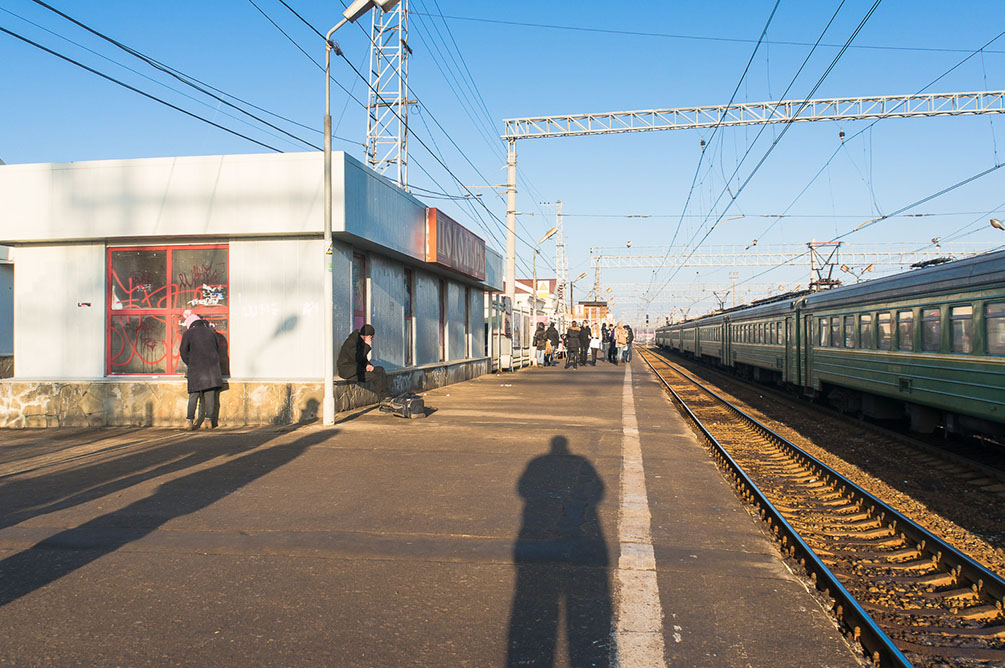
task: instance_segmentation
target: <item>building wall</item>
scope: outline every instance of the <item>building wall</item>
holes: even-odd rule
[[[13,290],[14,264],[0,263],[0,356],[9,356],[13,354]]]
[[[233,240],[229,243],[230,278],[230,345],[231,373],[233,378],[276,379],[320,378],[324,372],[321,362],[323,315],[322,279],[324,251],[322,240],[269,239]]]
[[[377,175],[349,156],[340,153],[343,181],[340,185],[340,192],[344,192],[344,206],[338,208],[333,220],[333,229],[336,234],[345,233],[419,260],[425,261],[425,205],[385,178]]]
[[[18,280],[14,287],[14,319],[18,326],[14,340],[15,375],[20,378],[92,379],[104,376],[105,340],[104,331],[105,291],[104,287],[105,255],[103,244],[77,244],[58,246],[31,246],[18,249]]]
[[[403,265],[377,255],[370,255],[370,323],[376,328],[371,359],[375,364],[384,366],[387,370],[404,367],[404,304],[405,290]]]
[[[485,294],[482,290],[476,289],[471,289],[470,294],[471,334],[471,357],[480,357],[484,355],[486,350],[485,343],[486,332],[485,331]]]
[[[458,283],[447,281],[447,323],[448,360],[461,360],[467,357],[466,349],[465,294],[464,286]]]
[[[416,365],[432,364],[439,361],[439,280],[437,276],[420,271],[416,271],[414,275],[415,286],[414,305]]]

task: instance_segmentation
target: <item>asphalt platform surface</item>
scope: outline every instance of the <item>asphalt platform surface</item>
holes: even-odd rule
[[[369,410],[340,415],[338,425],[188,432],[151,429],[1,431],[0,444],[0,666],[617,666],[611,628],[624,613],[617,582],[625,365],[532,369],[477,379],[426,393],[427,418],[407,421]],[[643,612],[662,623],[665,664],[676,666],[863,666],[815,596],[782,563],[777,549],[735,496],[638,357],[630,378],[648,493],[659,605]]]

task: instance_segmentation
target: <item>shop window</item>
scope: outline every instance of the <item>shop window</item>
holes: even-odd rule
[[[822,347],[830,347],[830,332],[828,318],[821,318],[818,320],[819,332],[819,345]]]
[[[898,349],[904,351],[913,351],[914,347],[914,324],[913,311],[900,311],[898,314]]]
[[[1005,303],[992,303],[985,306],[985,319],[987,334],[987,352],[991,355],[1005,355]]]
[[[404,270],[405,292],[404,305],[404,346],[405,344],[404,356],[405,366],[412,366],[414,363],[413,343],[414,329],[413,306],[413,294],[414,286],[412,269],[407,268]]]
[[[220,337],[224,375],[230,375],[227,339],[229,332],[229,268],[227,245],[201,245],[130,248],[109,248],[107,254],[106,374],[172,375],[184,373],[185,367],[179,356],[180,341],[185,329],[183,311],[190,309],[210,323]]]
[[[356,331],[368,322],[367,296],[367,260],[365,256],[359,253],[353,253],[351,278],[352,284],[352,308],[353,318],[352,327]]]
[[[873,325],[873,314],[861,314],[859,317],[859,347],[863,349],[868,349],[872,348],[874,344]]]
[[[892,314],[888,312],[883,313],[879,313],[877,318],[878,324],[878,348],[881,350],[892,350]]]
[[[843,339],[842,334],[842,321],[840,317],[831,317],[831,345],[834,347],[841,347]]]
[[[973,352],[973,307],[969,305],[953,307],[950,312],[952,352],[957,353],[969,354]]]
[[[922,321],[922,350],[926,352],[940,352],[941,348],[941,313],[939,308],[927,308],[923,310]]]

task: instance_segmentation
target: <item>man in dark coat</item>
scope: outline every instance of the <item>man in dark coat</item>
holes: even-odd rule
[[[215,331],[208,322],[193,314],[186,319],[189,328],[184,332],[180,345],[180,357],[187,366],[187,387],[189,395],[187,410],[186,428],[190,430],[198,429],[205,417],[210,417],[210,428],[216,428],[218,423],[220,389],[223,385],[218,337]],[[197,407],[201,400],[203,409],[202,414],[196,422]]]
[[[627,339],[625,357],[625,361],[630,362],[632,361],[632,346],[634,339],[634,333],[630,325],[625,324],[625,328],[627,332]]]
[[[565,369],[569,369],[570,364],[574,369],[578,369],[580,346],[580,329],[576,321],[572,321],[571,325],[567,331],[566,344],[567,352]]]
[[[587,357],[592,336],[591,330],[585,320],[580,330],[580,364],[585,366],[587,362]]]
[[[370,365],[369,356],[375,331],[371,324],[365,324],[358,330],[354,330],[347,338],[341,347],[337,361],[337,369],[339,376],[352,383],[372,382],[374,390],[379,400],[390,396],[387,378],[384,367]]]

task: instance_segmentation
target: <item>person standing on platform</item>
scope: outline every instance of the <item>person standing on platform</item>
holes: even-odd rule
[[[596,333],[591,337],[589,345],[592,366],[596,366],[598,351],[601,346],[601,340],[598,333]],[[594,326],[594,330],[596,330],[596,326]]]
[[[601,344],[601,356],[606,360],[608,359],[609,339],[609,333],[608,328],[606,323],[603,323],[601,330],[600,338]]]
[[[533,338],[533,343],[536,350],[536,360],[538,366],[545,366],[545,361],[547,337],[543,322],[538,322]]]
[[[187,328],[182,337],[179,350],[182,361],[187,365],[187,388],[189,395],[186,419],[186,430],[194,430],[199,428],[204,418],[209,417],[211,429],[218,427],[219,403],[219,394],[223,385],[218,337],[209,323],[187,309],[184,324]],[[203,414],[196,420],[197,407],[201,401]]]
[[[336,365],[339,376],[351,383],[372,382],[374,391],[380,401],[390,395],[386,373],[383,367],[371,365],[369,358],[375,330],[371,324],[365,324],[358,330],[354,330],[347,338],[341,347]]]
[[[617,349],[615,333],[616,328],[612,326],[609,330],[608,353],[608,361],[611,363],[616,365],[618,361],[616,353]]]
[[[551,346],[551,352],[550,357],[546,356],[546,365],[556,365],[555,360],[555,356],[558,350],[559,342],[560,341],[559,334],[555,326],[554,322],[550,322],[546,332],[547,339]]]
[[[634,334],[633,330],[630,326],[626,324],[625,327],[627,333],[626,342],[626,349],[625,353],[626,359],[625,361],[630,362],[632,361],[632,346],[634,339]]]
[[[580,364],[585,366],[587,361],[587,357],[592,336],[590,326],[584,321],[580,331]]]
[[[619,361],[625,361],[624,357],[627,340],[627,332],[622,323],[619,322],[615,329],[614,336],[616,347],[616,359]]]
[[[578,368],[580,348],[580,329],[576,321],[572,321],[571,326],[568,328],[566,336],[566,363],[565,368],[568,369],[571,365],[574,370]]]

